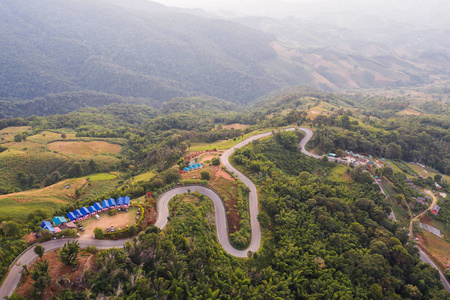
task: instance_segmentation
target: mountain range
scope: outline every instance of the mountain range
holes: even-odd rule
[[[297,18],[272,19],[259,17],[231,19],[218,18],[205,12],[167,7],[147,0],[96,0],[92,1],[78,0],[59,1],[55,0],[5,0],[0,3],[0,112],[0,118],[22,116],[33,114],[43,115],[68,112],[86,106],[96,107],[117,102],[146,104],[156,106],[173,98],[198,96],[217,98],[240,104],[249,103],[275,90],[294,85],[309,85],[329,90],[411,85],[426,83],[445,78],[450,74],[450,62],[447,49],[449,31],[436,31],[429,37],[441,46],[430,49],[418,47],[414,41],[395,39],[407,29],[401,24],[381,37],[379,33],[384,27],[374,21],[374,29],[368,34],[369,29],[353,30],[346,27],[339,28],[328,24],[305,21]],[[413,30],[405,39],[421,32]]]

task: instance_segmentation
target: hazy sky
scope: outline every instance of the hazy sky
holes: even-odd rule
[[[433,25],[438,25],[446,30],[449,23],[448,13],[450,10],[450,1],[446,0],[152,0],[168,6],[172,6],[186,8],[200,8],[207,11],[232,13],[236,16],[249,15],[260,16],[279,17],[294,16],[306,19],[309,19],[328,14],[334,17],[338,15],[350,15],[363,17],[369,15],[377,16],[381,18],[389,18],[393,20],[422,25],[426,26]]]
[[[223,11],[232,12],[237,14],[254,15],[282,16],[287,14],[288,9],[297,3],[319,2],[321,0],[223,0],[219,1],[215,0],[152,0],[168,6],[173,6],[185,8],[200,8],[209,11]]]

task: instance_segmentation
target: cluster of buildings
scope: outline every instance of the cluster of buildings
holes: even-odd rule
[[[130,204],[130,197],[126,196],[127,197],[119,197],[116,201],[113,197],[107,200],[103,200],[100,205],[100,203],[96,203],[88,208],[83,207],[67,214],[67,218],[71,221],[81,221],[103,211],[109,210],[115,208],[128,208]]]
[[[428,200],[431,200],[431,197],[427,196],[423,197],[413,197],[414,200],[419,203],[425,205],[428,203]]]
[[[104,200],[100,203],[98,202],[88,208],[83,207],[67,214],[67,218],[60,216],[52,218],[53,225],[50,221],[43,221],[41,225],[41,229],[49,230],[52,234],[60,232],[63,229],[76,229],[77,227],[73,222],[81,221],[97,214],[98,213],[115,208],[128,208],[130,205],[130,199],[130,196],[120,197],[116,200],[113,198],[106,200]]]
[[[348,159],[352,162],[354,166],[363,165],[365,165],[369,167],[377,167],[377,165],[373,160],[371,155],[367,156],[360,154],[356,154],[351,151],[349,151],[345,150],[344,153],[347,158]],[[332,154],[331,152],[329,155],[329,157],[331,153]]]
[[[59,232],[63,229],[76,229],[77,227],[73,222],[69,222],[65,217],[58,216],[60,217],[54,217],[52,220],[53,224],[49,221],[43,221],[41,227],[42,229],[50,231],[50,233],[54,234]]]
[[[203,165],[199,163],[198,163],[194,160],[190,162],[188,167],[183,168],[182,172],[186,173],[187,172],[191,171],[196,170],[203,167]]]
[[[419,192],[420,191],[418,187],[416,186],[415,185],[410,178],[407,178],[406,181],[409,187],[410,187],[417,192]]]

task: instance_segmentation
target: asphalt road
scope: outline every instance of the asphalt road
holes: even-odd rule
[[[238,250],[232,247],[229,241],[228,236],[226,213],[224,205],[219,196],[211,189],[200,186],[178,187],[170,190],[161,195],[157,204],[158,217],[155,225],[161,229],[165,227],[168,221],[169,212],[168,205],[171,199],[177,195],[187,193],[189,188],[191,192],[197,191],[211,199],[214,205],[215,213],[216,230],[219,242],[225,250],[230,254],[237,257],[247,257],[248,251],[255,252],[259,249],[261,240],[261,232],[259,223],[257,217],[259,212],[258,201],[256,186],[249,179],[230,164],[229,158],[235,150],[244,146],[253,141],[272,135],[270,132],[251,137],[237,144],[222,154],[221,161],[227,169],[235,174],[250,190],[249,199],[251,228],[252,232],[251,241],[249,247],[244,250]],[[11,295],[15,289],[20,279],[21,275],[22,265],[30,266],[37,257],[32,248],[22,254],[11,269],[7,277],[0,288],[0,299]],[[118,240],[114,241],[90,239],[77,239],[81,247],[94,246],[101,249],[105,249],[115,247],[122,247],[127,240]],[[302,130],[306,135],[299,144],[301,153],[319,159],[323,157],[306,151],[305,146],[312,137],[313,133],[310,129],[298,127],[285,129],[290,131],[295,130]],[[47,252],[62,247],[67,241],[72,239],[59,239],[57,240],[52,240],[42,243]],[[437,268],[435,264],[428,258],[424,252],[420,250],[420,256],[421,260]],[[446,290],[450,292],[450,286],[448,282],[439,271]],[[333,158],[329,157],[329,161],[347,162],[338,158]]]

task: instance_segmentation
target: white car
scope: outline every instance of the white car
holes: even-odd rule
[[[97,214],[96,213],[95,217],[98,221],[100,218],[101,217]]]

